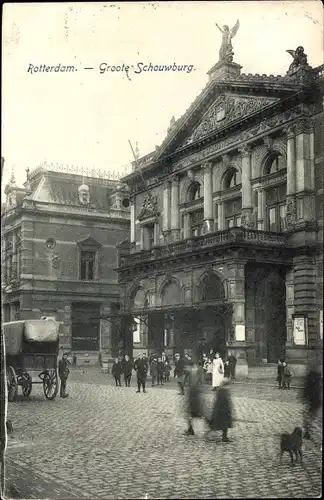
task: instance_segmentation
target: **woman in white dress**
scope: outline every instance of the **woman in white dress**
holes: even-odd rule
[[[220,386],[224,377],[224,365],[219,353],[217,352],[214,359],[213,358],[212,367],[212,390],[216,390],[216,388]]]

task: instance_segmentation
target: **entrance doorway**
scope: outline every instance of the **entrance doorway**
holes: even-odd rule
[[[256,338],[260,341],[260,354],[263,359],[267,359],[267,363],[277,363],[278,358],[285,355],[286,333],[286,291],[285,282],[282,276],[277,272],[272,272],[263,279],[256,288],[255,293]]]

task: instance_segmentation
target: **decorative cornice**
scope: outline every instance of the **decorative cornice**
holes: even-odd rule
[[[315,120],[312,118],[302,118],[295,122],[295,127],[296,135],[302,134],[303,133],[312,133],[314,130],[315,124]]]
[[[252,149],[250,145],[248,143],[247,145],[243,145],[243,146],[238,148],[239,153],[243,156],[241,157],[250,157],[251,153],[252,153]]]

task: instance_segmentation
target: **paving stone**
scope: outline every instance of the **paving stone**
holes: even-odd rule
[[[281,465],[279,459],[280,432],[291,431],[302,422],[302,407],[296,391],[280,391],[274,387],[258,387],[237,384],[231,387],[236,419],[235,425],[229,432],[232,443],[222,443],[220,431],[205,438],[203,422],[195,423],[196,435],[189,438],[183,435],[186,425],[184,414],[185,398],[178,396],[174,381],[162,388],[150,388],[147,394],[135,394],[135,388],[113,388],[110,379],[99,374],[88,381],[84,373],[79,381],[73,378],[69,385],[70,397],[64,400],[57,398],[53,401],[47,401],[41,392],[34,391],[31,397],[9,404],[8,416],[14,423],[14,436],[9,442],[7,454],[7,487],[14,483],[23,498],[48,498],[61,500],[71,498],[144,499],[146,492],[149,499],[180,498],[303,498],[315,498],[321,494],[322,458],[317,444],[321,443],[321,417],[315,431],[315,442],[304,442],[304,464],[291,468],[289,455],[285,455]],[[210,410],[214,396],[209,387],[204,387],[205,407]]]

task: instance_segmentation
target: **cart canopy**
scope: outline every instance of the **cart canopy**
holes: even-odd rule
[[[5,338],[6,355],[15,355],[21,352],[23,341],[30,343],[56,343],[59,339],[59,323],[51,319],[46,320],[30,320],[10,322],[3,325]]]

